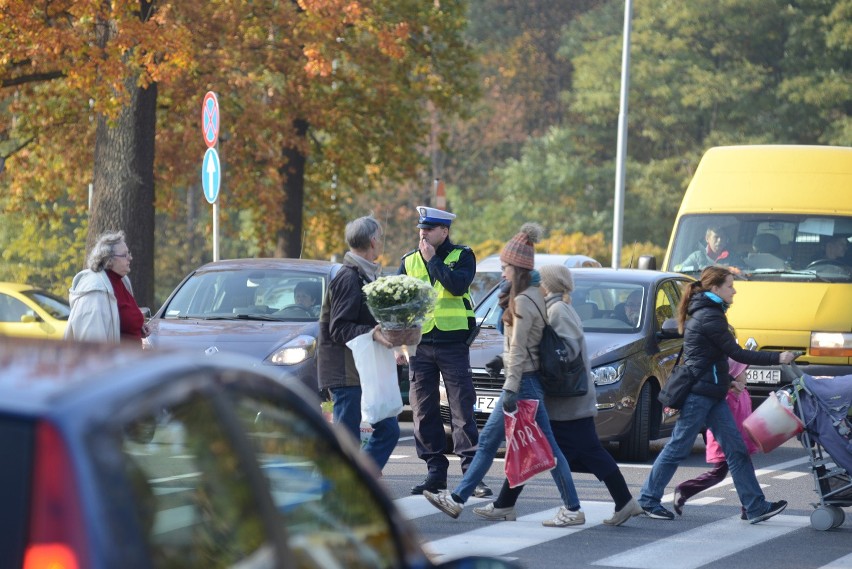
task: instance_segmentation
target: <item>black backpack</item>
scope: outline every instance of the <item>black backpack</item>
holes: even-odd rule
[[[545,393],[550,396],[569,397],[577,397],[585,395],[588,390],[588,378],[581,351],[572,361],[568,356],[569,351],[565,342],[550,325],[546,317],[536,305],[537,309],[544,319],[544,328],[539,346],[540,358],[540,379]]]

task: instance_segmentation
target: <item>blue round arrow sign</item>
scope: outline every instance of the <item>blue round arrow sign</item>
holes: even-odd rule
[[[204,156],[202,167],[202,184],[205,197],[210,204],[214,204],[218,197],[221,179],[221,167],[218,153],[215,148],[208,148]]]

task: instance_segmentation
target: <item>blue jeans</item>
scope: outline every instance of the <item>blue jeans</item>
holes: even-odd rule
[[[333,404],[333,422],[342,426],[360,443],[361,403],[362,390],[360,386],[333,387],[329,389]],[[373,424],[373,433],[362,450],[375,461],[380,470],[384,468],[399,440],[400,430],[397,417],[390,417]]]
[[[725,399],[717,400],[697,394],[690,394],[687,398],[676,424],[671,438],[656,459],[649,475],[642,488],[638,503],[645,508],[653,508],[659,504],[666,487],[671,480],[680,463],[689,456],[696,438],[701,428],[705,424],[713,433],[721,445],[727,459],[736,490],[749,518],[759,516],[766,512],[769,506],[759,485],[747,450],[740,433],[736,426],[730,409]]]
[[[518,395],[518,399],[534,399],[539,401],[536,417],[537,424],[547,438],[556,459],[556,467],[550,471],[565,506],[571,508],[579,507],[580,503],[568,463],[558,446],[552,432],[550,423],[543,402],[544,394],[536,371],[522,375],[520,391]],[[476,486],[483,478],[491,466],[500,444],[505,440],[505,426],[502,406],[503,394],[501,393],[494,410],[479,435],[479,447],[467,471],[453,493],[464,502],[472,495]]]

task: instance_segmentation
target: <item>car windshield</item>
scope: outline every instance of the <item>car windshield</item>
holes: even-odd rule
[[[571,303],[582,319],[584,331],[633,333],[640,327],[647,312],[645,286],[639,283],[592,280],[583,280],[574,272],[575,288],[571,296]],[[478,321],[484,328],[495,328],[501,311],[497,309],[497,294],[495,288],[477,307],[475,313]]]
[[[163,319],[186,318],[295,321],[309,322],[318,320],[326,286],[325,275],[300,271],[288,271],[277,269],[240,269],[242,270],[198,272],[183,283],[163,311]]]
[[[810,282],[852,282],[852,218],[845,216],[790,215],[761,213],[757,214],[720,214],[684,216],[677,229],[668,263],[671,269],[697,277],[703,268],[714,263],[730,266],[737,276],[751,280]]]
[[[22,294],[28,297],[53,317],[59,320],[67,320],[70,312],[70,307],[66,301],[49,293],[39,290],[22,291]]]

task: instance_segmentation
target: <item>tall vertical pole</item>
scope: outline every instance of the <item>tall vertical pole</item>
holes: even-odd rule
[[[623,238],[623,230],[626,159],[629,76],[630,54],[630,42],[632,11],[632,0],[625,0],[621,82],[617,140],[616,174],[613,224],[612,267],[617,269],[621,263],[621,253]]]
[[[219,249],[218,228],[219,212],[218,203],[218,199],[213,205],[212,216],[212,220],[213,224],[212,228],[213,250],[213,260],[214,262],[219,260]]]

